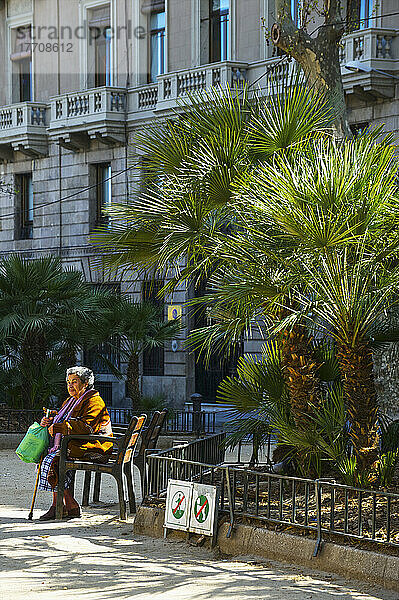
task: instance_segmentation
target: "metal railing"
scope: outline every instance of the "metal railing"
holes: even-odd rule
[[[179,411],[173,411],[172,415],[168,415],[163,427],[163,431],[169,433],[185,433],[212,434],[216,433],[217,428],[216,423],[216,413],[203,411],[199,412]],[[135,413],[134,409],[124,408],[109,408],[108,411],[110,415],[112,423],[119,425],[127,425],[132,417]]]
[[[236,465],[244,465],[249,463],[253,452],[253,436],[250,434],[233,446],[227,444],[227,448],[230,453],[230,459],[226,462]],[[271,468],[273,464],[273,452],[277,442],[276,434],[270,433],[266,435],[264,440],[258,451],[258,455],[257,464],[262,466]],[[227,429],[228,427],[228,421],[227,423]]]
[[[383,491],[359,489],[343,485],[327,480],[314,480],[280,475],[224,465],[219,465],[201,460],[190,460],[169,450],[159,454],[148,454],[148,476],[146,492],[146,499],[165,500],[167,483],[170,478],[209,484],[218,486],[220,490],[219,510],[229,512],[230,518],[229,537],[237,517],[247,517],[258,521],[303,529],[316,534],[315,557],[319,551],[323,539],[326,535],[359,540],[366,543],[383,544],[399,548],[399,494]]]
[[[40,421],[43,416],[43,410],[26,410],[12,409],[7,407],[5,408],[0,408],[0,433],[25,433],[31,424],[36,421]]]
[[[216,413],[212,412],[193,412],[177,411],[168,416],[163,427],[163,431],[167,433],[183,433],[210,434],[215,434],[217,429],[216,422]],[[34,421],[42,418],[43,414],[43,410],[29,410],[13,409],[6,407],[0,409],[0,432],[5,433],[24,433],[27,429]],[[112,424],[117,425],[128,425],[135,412],[133,409],[123,408],[108,408]]]
[[[225,433],[220,433],[209,437],[182,444],[166,450],[158,452],[156,456],[159,460],[153,461],[154,457],[154,451],[149,451],[147,455],[147,462],[149,466],[148,475],[145,485],[145,497],[151,496],[159,499],[165,494],[169,479],[176,479],[188,481],[196,480],[200,481],[203,479],[204,471],[209,469],[214,465],[220,465],[224,462],[225,452]]]

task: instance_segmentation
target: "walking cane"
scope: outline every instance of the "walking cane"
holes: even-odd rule
[[[37,493],[37,491],[40,475],[41,467],[43,459],[43,454],[38,465],[37,473],[34,490],[31,504],[31,508],[28,516],[28,520],[32,520],[33,518],[33,510]]]
[[[44,455],[41,456],[38,466],[34,490],[31,504],[31,508],[28,516],[28,520],[32,520],[33,518],[33,510],[36,498],[38,485],[40,476],[41,468],[42,463]],[[50,413],[50,412],[49,408],[48,410],[47,408],[45,416],[48,417]]]

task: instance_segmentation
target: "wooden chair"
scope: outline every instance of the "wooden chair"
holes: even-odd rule
[[[85,481],[87,474],[90,478],[90,472],[101,473],[106,473],[111,475],[116,479],[118,492],[120,515],[121,520],[126,519],[126,504],[124,495],[123,474],[126,477],[129,501],[129,507],[131,513],[135,512],[136,507],[132,476],[132,472],[131,463],[134,456],[134,452],[144,424],[146,420],[146,414],[139,417],[135,416],[131,420],[124,436],[119,438],[96,435],[75,435],[65,436],[62,441],[60,452],[58,490],[64,489],[66,471],[70,470],[75,471],[81,470],[85,471]],[[95,440],[106,441],[110,441],[118,445],[118,451],[106,464],[102,464],[69,459],[67,457],[67,450],[69,442],[74,439],[85,441],[91,441]],[[56,519],[62,519],[63,507],[63,493],[57,493]]]
[[[141,442],[139,450],[133,457],[133,465],[137,467],[140,472],[142,493],[144,493],[144,489],[146,473],[146,451],[154,449],[157,445],[158,439],[168,412],[167,409],[163,409],[161,412],[157,411],[153,414],[151,421],[147,428],[143,429],[141,436]],[[82,506],[89,506],[89,498],[91,478],[91,473],[86,471],[83,491]],[[98,470],[95,474],[95,478],[93,494],[93,502],[99,502],[100,497],[101,479],[102,472]],[[124,435],[125,430],[124,426],[113,425],[114,436]],[[127,475],[128,482],[129,480]]]

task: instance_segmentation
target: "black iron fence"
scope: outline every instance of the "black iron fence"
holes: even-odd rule
[[[212,412],[196,412],[174,411],[167,419],[164,424],[163,431],[169,433],[182,433],[213,434],[217,432],[216,413]],[[5,433],[25,433],[29,426],[35,421],[40,421],[43,415],[43,410],[22,410],[5,407],[0,409],[0,432]],[[122,425],[128,425],[135,412],[133,409],[123,408],[108,408],[110,415],[112,424],[117,426]]]
[[[327,535],[344,537],[359,540],[365,543],[383,544],[399,548],[399,494],[354,488],[325,480],[315,480],[286,476],[220,464],[211,461],[187,459],[175,449],[161,453],[148,455],[148,476],[146,490],[146,499],[156,499],[160,501],[165,500],[168,478],[218,485],[220,491],[219,510],[228,512],[230,519],[229,536],[236,519],[245,517],[268,523],[303,529],[314,534],[316,538],[315,555],[317,555],[323,538]]]
[[[7,407],[5,408],[0,408],[0,432],[5,433],[25,433],[31,424],[32,424],[36,421],[40,422],[40,421],[43,416],[43,410],[28,410],[12,409]]]
[[[253,436],[249,434],[235,445],[231,446],[227,445],[230,455],[228,462],[234,465],[243,465],[250,463],[254,448],[253,443]],[[277,443],[277,436],[270,432],[265,438],[261,446],[258,448],[256,464],[261,465],[264,467],[268,467],[270,471],[274,463],[273,460],[273,452]]]
[[[185,441],[181,444],[163,451],[159,451],[156,456],[159,460],[153,461],[153,455],[154,451],[148,451],[147,456],[147,461],[149,465],[148,475],[145,486],[145,497],[151,496],[160,499],[165,495],[169,479],[175,479],[187,481],[202,481],[205,472],[209,467],[209,465],[218,465],[223,464],[225,457],[225,433],[221,433],[187,443]]]
[[[169,433],[185,433],[212,434],[216,433],[217,428],[216,421],[216,413],[201,411],[197,412],[191,411],[174,411],[168,415],[163,427],[163,431]],[[108,408],[111,418],[111,422],[116,425],[127,425],[132,417],[135,413],[134,409],[124,408]]]

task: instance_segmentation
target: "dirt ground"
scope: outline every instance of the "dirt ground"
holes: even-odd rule
[[[63,599],[76,600],[84,598],[88,600],[151,600],[245,600],[260,599],[281,600],[287,598],[294,600],[399,600],[398,594],[362,584],[345,582],[339,578],[249,557],[236,560],[215,558],[212,553],[202,548],[192,548],[183,543],[149,539],[132,534],[132,517],[126,522],[118,521],[115,484],[111,478],[104,479],[100,505],[83,510],[82,518],[58,523],[37,521],[38,516],[49,507],[50,494],[46,492],[39,493],[33,521],[27,521],[34,479],[34,467],[21,462],[11,450],[1,450],[0,456],[0,600],[59,600]],[[82,498],[78,480],[76,497]]]

